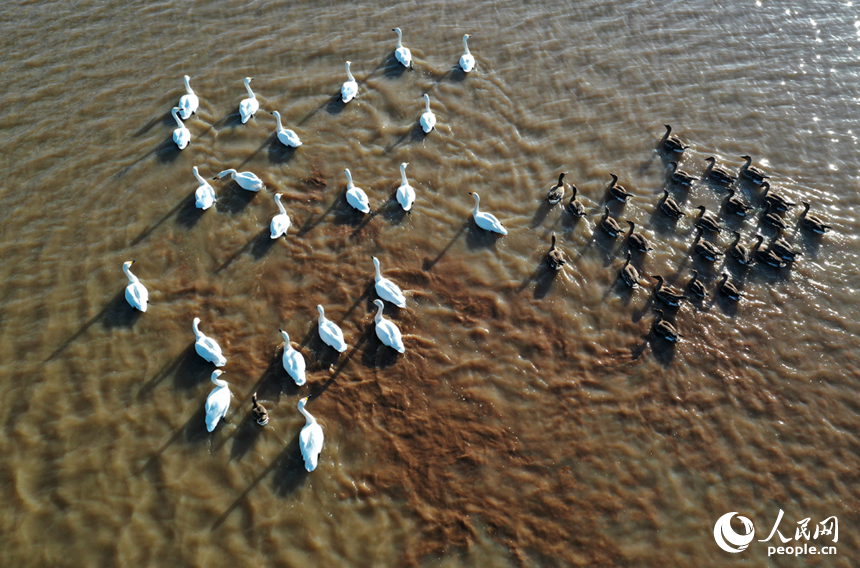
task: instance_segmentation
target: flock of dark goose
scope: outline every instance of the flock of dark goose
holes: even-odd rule
[[[800,253],[782,235],[789,225],[783,214],[798,204],[772,190],[766,173],[753,165],[751,156],[741,156],[745,161],[736,175],[717,164],[714,157],[705,158],[707,165],[699,178],[680,169],[677,161],[688,147],[680,138],[672,134],[671,125],[665,125],[666,132],[659,142],[659,150],[670,160],[671,172],[668,177],[670,184],[686,190],[700,179],[728,193],[723,205],[724,215],[742,219],[751,216],[755,207],[741,199],[736,188],[743,184],[757,194],[761,209],[760,224],[771,228],[776,232],[767,247],[762,249],[764,234],[755,234],[755,244],[748,246],[741,243],[742,235],[733,230],[734,239],[725,251],[716,243],[702,238],[705,234],[718,236],[724,228],[718,216],[709,212],[704,205],[697,206],[695,239],[690,250],[704,263],[713,264],[728,253],[742,271],[757,263],[772,269],[785,268],[795,262]],[[708,297],[708,291],[697,270],[691,270],[692,275],[683,292],[666,285],[662,276],[642,274],[631,262],[633,252],[643,255],[654,249],[643,235],[635,232],[635,222],[627,220],[627,259],[620,272],[620,279],[633,290],[639,287],[643,276],[655,280],[654,297],[666,306],[677,307],[684,301],[702,301]],[[656,313],[651,329],[656,336],[670,342],[677,342],[682,336],[674,324],[667,319],[662,309],[655,309]],[[803,210],[798,219],[800,228],[814,235],[821,235],[831,228],[824,219],[809,212],[810,202],[803,201]],[[674,222],[689,213],[665,189],[657,205],[663,214]],[[715,292],[731,302],[739,302],[743,294],[735,283],[730,282],[728,272],[723,272]],[[600,229],[613,239],[625,234],[622,226],[605,205],[604,214],[599,223]],[[619,183],[616,174],[610,174],[612,180],[607,188],[606,201],[626,203],[632,193]],[[561,269],[565,262],[564,254],[557,246],[554,234],[546,262],[554,269]],[[547,194],[549,204],[559,203],[564,198],[566,185],[563,172]],[[573,194],[567,206],[567,212],[575,217],[586,217],[586,208],[577,198],[577,187],[570,185]]]
[[[706,158],[707,166],[700,178],[681,170],[676,160],[668,162],[673,167],[668,181],[685,189],[701,178],[729,192],[723,207],[726,215],[747,217],[755,208],[741,199],[735,190],[741,182],[758,189],[763,212],[761,222],[775,228],[776,233],[766,249],[761,247],[764,237],[758,234],[752,247],[742,245],[740,233],[734,231],[735,239],[725,251],[713,242],[702,238],[703,234],[718,235],[723,228],[718,217],[699,206],[696,218],[697,232],[691,253],[712,264],[727,253],[743,268],[756,263],[779,269],[794,262],[799,253],[781,235],[788,224],[782,214],[798,204],[771,190],[766,174],[752,165],[750,156],[744,156],[745,162],[736,175],[718,165],[714,158]],[[227,413],[232,395],[227,382],[219,378],[227,361],[218,343],[200,330],[200,319],[195,317],[192,324],[197,354],[217,367],[210,377],[215,386],[208,396],[205,405],[207,430],[211,432]],[[381,275],[379,260],[374,256],[376,301],[375,331],[382,343],[401,353],[405,351],[402,335],[395,323],[383,317],[384,301],[403,307],[407,304],[403,293],[395,283]],[[308,397],[299,400],[298,409],[307,419],[299,438],[306,469],[311,472],[316,468],[324,437],[321,426],[305,408]],[[643,256],[654,249],[643,235],[635,232],[635,223],[626,220],[627,260],[621,269],[620,278],[630,288],[638,288],[644,275],[631,262],[633,254]],[[649,276],[657,282],[654,290],[655,298],[667,306],[677,307],[682,301],[707,298],[708,292],[695,269],[684,293],[667,286],[660,275]],[[180,151],[190,144],[191,134],[182,121],[190,118],[197,110],[199,99],[190,86],[190,77],[184,76],[186,92],[171,112],[177,126],[172,136]],[[279,330],[285,342],[282,358],[284,369],[299,386],[306,384],[304,355],[292,347],[287,331]],[[587,216],[585,206],[577,199],[577,187],[565,184],[563,172],[546,196],[550,205],[562,202],[568,188],[572,194],[565,211],[577,218]],[[348,348],[342,330],[325,316],[323,305],[319,305],[318,331],[322,340],[341,354]],[[122,265],[129,282],[124,295],[131,306],[143,312],[147,310],[148,290],[130,270],[133,260]],[[479,210],[479,195],[473,192],[474,203],[473,216],[476,226],[505,236],[507,229],[494,215]],[[347,181],[346,202],[362,214],[371,212],[366,193],[354,184],[349,170],[344,170]],[[253,173],[226,169],[213,179],[230,176],[242,189],[257,192],[264,188],[263,180]],[[650,330],[658,337],[673,343],[682,336],[660,308]],[[193,172],[199,184],[195,194],[195,205],[202,210],[210,208],[217,199],[214,190],[194,166]],[[279,213],[270,220],[271,239],[286,236],[291,223],[279,193],[274,196]],[[667,156],[679,160],[687,146],[666,126],[666,132],[658,147]],[[243,81],[249,98],[240,101],[239,112],[242,124],[247,123],[259,110],[259,103],[251,88],[251,77]],[[401,183],[395,199],[406,212],[411,210],[416,194],[407,181],[404,162],[400,167]],[[825,221],[809,212],[809,203],[805,202],[799,223],[801,228],[820,235],[830,228]],[[598,226],[612,239],[624,235],[625,230],[606,205]],[[665,191],[657,206],[668,218],[676,220],[689,213]],[[303,144],[295,132],[282,126],[280,113],[273,111],[277,126],[276,135],[279,142],[291,148],[298,148]],[[607,189],[606,201],[625,203],[632,192],[620,184],[617,175],[611,174],[612,180]],[[345,105],[356,97],[359,87],[346,61],[347,81],[343,83],[340,94]],[[724,272],[716,293],[738,302],[743,295]],[[399,64],[411,69],[413,65],[410,50],[402,45],[400,28],[395,28],[398,39],[393,55]],[[566,263],[565,256],[552,234],[552,246],[547,256],[548,266],[559,271]],[[436,119],[430,108],[429,96],[424,94],[425,110],[418,121],[426,134],[435,128]],[[251,417],[262,427],[269,422],[268,413],[253,393]],[[464,51],[458,66],[465,74],[473,70],[476,61],[469,51],[467,33],[463,38]]]
[[[228,383],[219,377],[227,360],[218,343],[200,330],[201,318],[194,318],[192,323],[196,353],[216,367],[210,378],[216,386],[207,397],[205,405],[205,421],[208,432],[212,432],[228,411],[232,395]],[[382,276],[379,259],[373,257],[375,272],[375,290],[380,299],[376,299],[375,331],[381,342],[400,353],[406,352],[402,336],[396,324],[382,315],[385,301],[399,307],[406,307],[406,298],[396,283]],[[308,396],[298,402],[298,409],[305,417],[306,423],[300,433],[299,442],[307,471],[314,471],[324,440],[323,429],[305,408]],[[187,148],[191,141],[191,131],[183,124],[197,111],[199,98],[190,86],[190,77],[186,75],[184,81],[186,93],[170,111],[177,126],[173,133],[173,141],[179,150]],[[292,347],[287,331],[279,330],[285,342],[282,360],[284,369],[299,386],[306,384],[304,355]],[[130,270],[134,261],[127,261],[122,265],[128,281],[124,296],[132,307],[145,313],[148,305],[148,290]],[[343,332],[338,325],[325,317],[323,305],[318,305],[318,331],[322,341],[340,353],[348,349]],[[265,187],[262,179],[252,172],[239,172],[234,169],[226,169],[215,176],[215,180],[229,177],[245,190],[257,193]],[[195,192],[195,206],[203,211],[209,209],[217,199],[214,189],[200,174],[195,165],[192,171],[199,185]],[[270,222],[270,235],[273,240],[286,236],[291,223],[280,193],[273,196],[279,211]],[[354,184],[350,172],[346,169],[347,188],[345,196],[348,204],[363,214],[371,212],[367,194]],[[238,110],[242,125],[247,123],[261,108],[250,84],[253,78],[249,77],[243,80],[248,97],[240,102]],[[408,182],[405,171],[407,162],[400,165],[401,183],[394,197],[404,211],[410,211],[415,200],[415,190]],[[283,127],[279,112],[273,111],[276,122],[276,137],[282,145],[295,149],[303,144],[296,132]],[[506,234],[506,230],[493,215],[478,211],[479,196],[473,192],[475,202],[474,219],[481,228]],[[341,86],[340,97],[344,105],[357,97],[359,87],[350,69],[350,61],[345,61],[347,79]],[[401,29],[395,28],[397,43],[393,53],[398,65],[413,69],[411,51],[403,46]],[[436,118],[430,107],[429,95],[423,94],[424,110],[418,121],[425,134],[432,132],[436,124]],[[469,33],[462,37],[464,51],[457,63],[463,73],[470,73],[476,65],[468,46]],[[251,418],[262,427],[269,422],[268,411],[258,402],[255,392],[252,396]]]

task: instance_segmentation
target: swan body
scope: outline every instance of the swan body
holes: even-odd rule
[[[356,97],[358,90],[358,85],[350,70],[350,61],[346,61],[346,72],[348,77],[348,81],[344,82],[341,88],[341,95],[343,103],[348,103]]]
[[[401,289],[395,283],[381,275],[380,262],[376,256],[372,257],[375,268],[375,289],[379,297],[401,308],[406,307],[406,301]]]
[[[128,303],[134,308],[142,312],[146,312],[148,303],[148,291],[145,286],[141,283],[137,277],[130,272],[130,268],[135,261],[131,260],[123,263],[123,270],[128,278],[128,284],[125,290],[125,297]]]
[[[369,200],[364,190],[354,185],[349,169],[345,169],[345,173],[347,177],[347,187],[346,198],[348,203],[357,210],[365,214],[370,212]]]
[[[276,239],[286,235],[291,223],[290,219],[283,205],[280,201],[282,194],[278,193],[274,197],[275,202],[280,212],[280,213],[273,217],[270,223],[270,233],[271,239]]]
[[[242,123],[244,124],[259,110],[259,102],[251,89],[250,84],[252,77],[246,77],[244,80],[244,85],[250,97],[242,100],[239,105],[239,111]]]
[[[234,169],[222,170],[215,179],[220,179],[228,175],[230,175],[238,184],[242,188],[249,191],[257,192],[264,188],[264,185],[262,179],[252,172],[238,172]]]
[[[277,128],[276,132],[278,140],[286,146],[293,148],[297,148],[303,144],[297,134],[292,129],[285,129],[282,125],[281,116],[278,111],[274,111],[271,113],[275,116],[277,123]]]
[[[497,218],[492,214],[479,211],[479,195],[475,192],[471,192],[469,193],[474,196],[475,204],[473,211],[473,217],[477,225],[481,228],[488,231],[498,233],[503,235],[507,235],[507,230]]]
[[[206,180],[200,176],[199,171],[197,166],[194,166],[192,170],[195,177],[198,181],[199,185],[195,192],[195,204],[198,209],[206,210],[212,206],[216,200],[215,192],[211,185]]]
[[[398,34],[397,46],[394,52],[396,60],[399,62],[405,67],[409,69],[413,68],[412,56],[410,50],[402,45],[402,32],[398,27],[391,30]]]
[[[190,77],[186,74],[184,77],[184,82],[187,93],[181,97],[177,106],[180,110],[180,115],[183,120],[187,120],[194,113],[195,113],[199,105],[199,99],[190,86]]]
[[[415,199],[415,193],[414,189],[408,182],[405,171],[408,163],[402,163],[400,167],[401,177],[401,185],[397,188],[396,195],[396,199],[404,211],[410,211]]]
[[[224,372],[217,368],[211,375],[211,380],[216,386],[210,393],[207,398],[205,406],[205,421],[208,432],[212,432],[215,428],[220,420],[225,417],[230,404],[230,400],[232,395],[227,382],[218,377]]]
[[[463,37],[464,53],[461,57],[459,61],[460,68],[466,73],[468,73],[474,69],[475,64],[475,60],[474,56],[470,52],[468,47],[467,40],[472,36],[469,34],[465,34]]]
[[[324,443],[324,434],[322,428],[311,414],[304,409],[309,397],[304,397],[298,403],[298,409],[306,419],[306,423],[300,432],[299,441],[301,452],[305,462],[305,467],[308,472],[315,470],[318,464],[318,458]]]
[[[347,349],[347,345],[344,339],[343,333],[339,326],[325,317],[324,308],[318,304],[319,319],[318,317],[318,331],[323,341],[337,351],[341,353]]]
[[[378,308],[375,318],[375,327],[377,336],[381,342],[401,353],[405,353],[405,348],[400,330],[393,322],[382,315],[384,305],[382,301],[377,299],[373,302]]]
[[[173,132],[173,140],[179,150],[184,149],[189,144],[191,137],[190,131],[186,128],[179,117],[178,113],[180,109],[176,107],[171,108],[171,113],[178,127]]]
[[[218,367],[224,366],[227,361],[222,352],[220,347],[216,341],[202,333],[199,329],[200,318],[195,317],[193,321],[193,330],[196,338],[195,347],[196,352],[205,360],[214,364]]]
[[[306,378],[305,374],[306,364],[305,360],[302,354],[291,346],[289,336],[285,330],[279,329],[285,342],[282,359],[282,363],[285,370],[298,386],[303,386],[306,382]]]
[[[425,93],[424,95],[426,106],[425,112],[421,115],[420,119],[420,123],[424,132],[427,133],[431,132],[435,127],[436,123],[436,119],[433,113],[430,108],[430,102],[429,95]]]

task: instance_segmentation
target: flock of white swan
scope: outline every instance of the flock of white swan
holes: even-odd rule
[[[200,331],[200,317],[192,321],[196,354],[216,367],[210,378],[215,387],[208,395],[205,405],[205,425],[211,433],[227,414],[232,396],[228,383],[220,377],[227,360],[216,340]],[[384,301],[401,308],[406,307],[406,299],[398,284],[382,276],[379,258],[372,257],[375,270],[375,290],[380,299],[373,301],[378,310],[374,318],[377,337],[385,345],[401,353],[406,352],[402,334],[394,322],[383,316]],[[308,396],[298,401],[298,409],[307,421],[300,434],[300,447],[307,471],[313,471],[317,466],[324,439],[323,429],[305,408]],[[184,124],[197,110],[200,102],[190,85],[190,76],[184,75],[185,93],[170,111],[178,127],[173,132],[173,140],[179,150],[185,149],[191,141],[191,134]],[[288,333],[280,329],[285,344],[282,359],[283,368],[299,387],[306,383],[304,356],[292,346]],[[128,279],[125,297],[130,306],[142,312],[147,312],[149,291],[131,271],[134,261],[125,261],[122,268]],[[324,306],[318,305],[318,332],[324,343],[342,354],[348,347],[340,326],[325,317]],[[258,192],[265,187],[262,179],[254,173],[228,169],[219,173],[214,179],[231,178],[244,190]],[[354,184],[349,168],[344,170],[347,181],[346,200],[350,206],[365,214],[371,211],[367,194]],[[210,209],[217,199],[213,188],[201,175],[195,165],[192,171],[199,184],[195,192],[195,206],[202,210]],[[277,239],[286,235],[292,222],[281,200],[282,194],[273,196],[279,211],[270,222],[270,239]],[[407,162],[400,164],[401,183],[395,194],[395,199],[405,212],[411,210],[416,197],[414,188],[409,184],[406,174]],[[252,76],[243,80],[249,97],[240,102],[238,110],[242,125],[246,123],[259,111],[260,105],[251,87]],[[478,227],[506,235],[506,230],[495,216],[478,210],[479,195],[472,192],[475,200],[473,215]],[[277,123],[276,139],[288,148],[299,148],[303,143],[294,131],[283,127],[280,112],[272,111]],[[358,84],[350,70],[351,62],[345,61],[347,79],[341,87],[341,99],[345,105],[358,95]],[[394,53],[395,59],[406,68],[413,69],[412,52],[402,44],[402,31],[396,27],[397,43]],[[425,108],[418,122],[426,135],[436,127],[436,118],[431,109],[429,95],[424,94]],[[464,52],[458,61],[463,73],[470,73],[476,65],[468,46],[469,33],[463,36]],[[268,422],[268,413],[257,401],[255,392],[252,398],[252,418],[262,426]]]

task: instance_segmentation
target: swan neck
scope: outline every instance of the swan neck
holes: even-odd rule
[[[124,265],[123,266],[123,270],[128,278],[130,284],[138,283],[139,279],[130,271],[130,266]]]
[[[479,201],[480,199],[478,194],[477,193],[473,193],[475,203],[473,211],[473,215],[477,215],[479,211]]]
[[[280,113],[276,112],[275,110],[274,114],[276,118],[278,131],[279,130],[283,130],[283,128]]]
[[[354,187],[354,186],[352,178],[350,171],[346,168],[345,173],[345,174],[347,178],[347,185],[348,189],[350,189]]]
[[[247,91],[249,96],[251,99],[255,99],[256,97],[252,90],[250,86],[250,81],[246,81],[245,83],[245,87]]]
[[[285,342],[285,349],[286,349],[291,346],[290,345],[290,339],[288,333],[285,331],[281,330],[281,334]]]
[[[194,94],[192,89],[191,89],[189,80],[189,76],[185,75],[187,76],[184,76],[184,82],[186,90],[188,94]]]
[[[222,171],[219,175],[218,174],[219,179],[224,177],[228,175],[233,176],[238,172],[234,169],[230,169]]]
[[[171,113],[176,123],[179,128],[184,128],[184,124],[179,117],[176,108],[174,107],[171,111]]]
[[[378,281],[382,278],[380,268],[380,264],[377,258],[374,257],[373,260],[375,268],[375,275],[376,281]]]
[[[281,202],[279,194],[275,197],[275,201],[281,215],[287,214],[284,206]]]
[[[429,95],[427,95],[425,94],[424,96],[426,104],[426,112],[430,113],[430,104]]]
[[[348,61],[346,64],[346,71],[349,81],[355,81],[355,80],[350,70],[350,65]]]
[[[304,399],[300,400],[298,405],[298,409],[302,415],[306,418],[306,426],[310,424],[316,424],[316,420],[309,412],[305,410],[305,405],[306,403]]]
[[[195,335],[195,336],[198,340],[203,334],[200,332],[199,327],[199,322],[196,318],[193,322],[193,331]]]
[[[408,182],[405,171],[406,169],[406,164],[401,164],[401,165],[400,169],[401,173],[402,184],[407,186]]]
[[[201,177],[198,170],[196,166],[192,170],[195,177],[201,185],[206,185],[207,182]]]
[[[396,32],[398,37],[397,44],[397,48],[401,48],[402,46],[402,33],[400,29],[396,27],[395,32]]]
[[[375,316],[375,321],[378,325],[383,319],[383,305],[377,304],[377,312]]]
[[[218,378],[218,377],[214,375],[210,378],[212,382],[219,387],[228,387],[228,383],[224,380]]]
[[[470,54],[470,53],[467,42],[468,38],[468,35],[464,35],[463,40],[464,50],[464,54]]]

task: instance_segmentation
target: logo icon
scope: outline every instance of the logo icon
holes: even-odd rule
[[[747,533],[739,534],[733,530],[730,523],[732,519],[738,512],[730,512],[720,517],[717,521],[714,527],[714,538],[719,547],[725,551],[732,553],[736,553],[744,551],[754,538],[755,529],[753,523],[748,517],[737,515]]]

